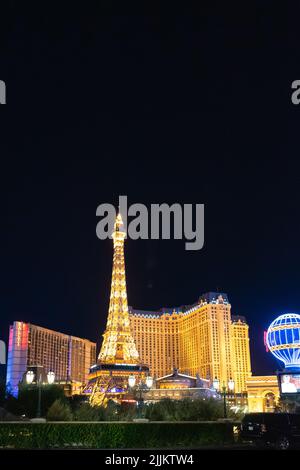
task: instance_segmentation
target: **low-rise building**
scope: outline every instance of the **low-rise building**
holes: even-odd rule
[[[246,388],[248,400],[248,412],[274,412],[280,396],[278,384],[278,380],[276,375],[272,375],[268,376],[252,376],[246,380]]]

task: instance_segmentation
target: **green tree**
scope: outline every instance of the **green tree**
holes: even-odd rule
[[[104,407],[100,406],[96,406],[94,407],[92,406],[88,403],[81,403],[77,408],[74,413],[74,419],[77,421],[104,421],[105,419],[105,411]]]
[[[151,421],[162,421],[166,420],[163,418],[165,418],[163,409],[155,404],[151,404],[149,405],[148,405],[146,410],[145,417]]]
[[[133,420],[136,416],[137,412],[136,408],[136,404],[130,403],[121,403],[120,407],[118,410],[118,414],[119,420],[124,421],[129,421]]]
[[[21,407],[19,402],[17,398],[10,394],[8,394],[5,401],[4,408],[10,413],[11,413],[16,416],[20,416],[23,414],[24,414],[23,408]]]
[[[216,420],[223,417],[223,405],[221,400],[197,398],[195,399],[184,399],[175,401],[169,399],[165,399],[153,404],[149,404],[146,408],[146,417],[153,421],[209,421]]]
[[[86,397],[84,397],[81,395],[74,395],[70,397],[68,397],[68,402],[70,406],[73,413],[75,413],[80,406],[84,404],[89,404],[89,402]]]
[[[31,418],[35,417],[37,412],[38,394],[38,387],[35,385],[20,384],[18,396],[17,400],[19,409],[21,410],[21,414],[25,414],[27,417]],[[63,388],[56,384],[50,385],[41,385],[41,412],[42,416],[46,416],[47,412],[53,403],[57,400],[64,402],[68,401],[67,400],[64,394]]]
[[[46,416],[48,421],[71,421],[72,419],[72,413],[70,407],[66,402],[60,400],[60,399],[56,399],[50,407],[48,411]]]
[[[115,421],[119,419],[120,409],[121,409],[121,405],[117,403],[112,400],[109,400],[105,409],[105,418],[109,421]]]
[[[5,381],[4,379],[0,379],[0,407],[3,407],[5,403],[6,393],[6,386]]]
[[[173,401],[169,399],[164,399],[156,403],[152,403],[146,406],[145,409],[145,417],[151,420],[152,421],[162,421],[173,420],[174,418],[174,413],[176,406],[175,401]]]

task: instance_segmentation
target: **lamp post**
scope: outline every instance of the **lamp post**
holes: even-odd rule
[[[141,419],[142,415],[143,399],[143,393],[147,392],[152,388],[153,384],[153,379],[151,376],[147,376],[145,380],[146,381],[140,381],[136,386],[136,380],[135,376],[129,376],[128,381],[129,388],[133,390],[134,393],[137,397],[138,419]]]
[[[38,392],[38,399],[37,408],[36,419],[40,420],[41,418],[41,397],[42,377],[41,372],[37,371],[36,383]],[[28,370],[26,374],[26,381],[28,385],[32,385],[35,376],[34,372],[32,370]],[[47,381],[49,385],[53,384],[55,380],[55,375],[53,371],[49,371],[47,375]]]
[[[230,378],[226,388],[225,382],[223,382],[222,390],[223,402],[223,407],[224,419],[228,418],[227,417],[227,409],[226,396],[233,392],[235,384],[234,380],[231,378]],[[213,388],[217,391],[219,391],[220,387],[220,382],[218,378],[216,377],[213,381]]]
[[[53,371],[49,371],[47,375],[47,380],[49,385],[52,385],[54,383],[55,379],[55,373]]]
[[[28,372],[27,370],[26,377],[26,381],[28,385],[32,384],[32,383],[34,379],[34,372],[30,370]]]

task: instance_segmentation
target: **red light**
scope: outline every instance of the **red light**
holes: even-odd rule
[[[266,350],[266,352],[269,352],[269,349],[267,343],[267,339],[266,341],[267,337],[267,331],[264,331],[264,343]]]

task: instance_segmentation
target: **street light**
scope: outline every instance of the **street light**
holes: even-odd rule
[[[229,395],[229,392],[233,392],[235,384],[234,380],[231,378],[230,378],[227,385],[227,390],[224,382],[223,385],[223,389],[224,407],[224,418],[227,418],[227,411],[226,396]]]
[[[232,392],[233,392],[235,384],[234,380],[231,378],[230,378],[228,382],[228,389]]]
[[[32,384],[32,383],[34,379],[34,372],[30,370],[28,372],[27,370],[26,377],[26,381],[28,385]]]
[[[151,376],[147,376],[146,381],[146,385],[149,389],[152,388],[153,384],[153,378]]]
[[[40,419],[41,417],[41,394],[42,378],[42,374],[37,372],[37,377],[36,382],[38,390],[38,396],[37,411],[36,418]],[[28,370],[26,374],[26,381],[29,386],[33,383],[35,375],[33,371],[32,370]],[[53,371],[49,371],[47,375],[47,380],[49,385],[53,384],[55,380],[55,374]]]
[[[136,380],[135,376],[129,376],[128,381],[129,387],[132,388],[135,386]]]
[[[222,390],[223,401],[224,417],[226,420],[227,416],[227,409],[226,396],[232,393],[234,389],[235,385],[234,379],[230,378],[227,384],[227,388],[224,381],[223,383]],[[213,388],[217,391],[219,391],[220,383],[219,379],[216,377],[213,381]]]
[[[217,392],[219,389],[220,382],[217,377],[215,377],[215,379],[213,381],[213,387]]]
[[[55,373],[53,371],[49,371],[47,375],[47,380],[49,385],[52,385],[54,383],[55,379]]]
[[[151,376],[147,376],[145,380],[146,381],[140,381],[136,386],[136,380],[135,376],[129,376],[128,379],[128,384],[130,388],[135,390],[133,390],[137,396],[138,418],[141,418],[143,403],[143,393],[147,392],[152,388],[153,384],[153,379]]]

